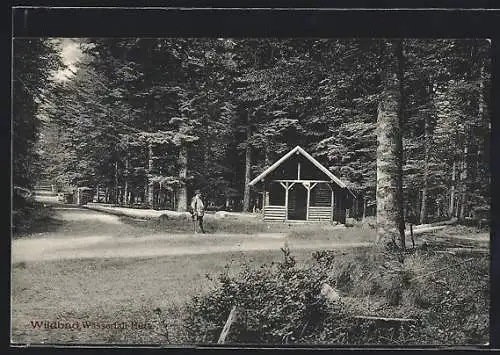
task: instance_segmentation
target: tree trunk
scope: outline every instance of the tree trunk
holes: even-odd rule
[[[489,133],[486,130],[484,119],[485,105],[486,105],[484,92],[485,88],[485,72],[484,63],[481,63],[480,68],[479,77],[480,89],[479,87],[478,108],[478,117],[479,125],[481,128],[480,132],[483,134],[478,135],[477,139],[478,143],[477,153],[476,170],[476,180],[479,181],[484,179],[482,170],[483,162],[484,150],[485,142]]]
[[[426,220],[427,212],[427,196],[428,192],[427,181],[427,167],[424,167],[424,186],[422,189],[421,204],[419,220],[419,224],[425,224]]]
[[[270,162],[270,144],[268,141],[265,147],[265,167],[267,168],[271,165]]]
[[[249,124],[247,127],[247,142],[245,154],[245,183],[244,188],[243,211],[248,213],[250,210],[250,186],[249,184],[251,180],[251,167],[252,161],[250,140],[251,138],[251,128]]]
[[[114,203],[117,204],[119,203],[119,196],[118,179],[118,161],[115,161],[115,171],[114,182],[115,184]]]
[[[377,245],[385,245],[391,242],[401,250],[405,250],[405,241],[402,190],[402,144],[401,123],[402,109],[401,105],[402,93],[402,54],[401,41],[394,41],[394,53],[386,70],[384,80],[385,87],[378,106],[377,127],[377,186],[376,190],[377,204]]]
[[[183,212],[187,211],[188,204],[187,197],[187,188],[186,181],[187,183],[188,161],[188,149],[187,145],[180,146],[178,161],[180,167],[179,172],[180,186],[177,190],[177,211]]]
[[[364,219],[366,218],[366,214],[367,200],[366,196],[364,196],[363,201],[363,207],[362,218]]]
[[[466,136],[464,144],[463,157],[463,167],[461,177],[461,200],[459,216],[459,220],[462,221],[464,220],[467,213],[468,201],[468,161],[468,145],[469,143],[467,127],[466,126],[465,136]]]
[[[127,205],[129,204],[128,193],[128,177],[129,161],[128,156],[125,161],[125,170],[124,175],[125,179],[124,184],[123,202],[126,206]]]
[[[151,142],[148,145],[148,179],[147,194],[146,196],[147,200],[147,204],[152,207],[154,207],[154,183],[152,179],[152,174],[154,166],[153,163],[153,146]]]
[[[430,141],[429,140],[429,115],[425,113],[424,120],[424,166],[422,187],[421,206],[420,210],[419,223],[423,225],[426,221],[427,211],[428,184],[429,166]],[[429,94],[430,96],[432,91],[430,91]],[[432,87],[429,89],[432,90]]]
[[[154,205],[158,208],[160,207],[160,203],[161,189],[161,181],[159,184],[159,187],[155,194],[154,199]]]
[[[450,197],[449,208],[448,212],[449,218],[456,216],[455,213],[456,209],[455,208],[455,196],[456,176],[456,161],[454,157],[452,168],[452,177],[450,191]]]

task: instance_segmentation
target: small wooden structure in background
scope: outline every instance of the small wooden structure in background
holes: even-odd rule
[[[338,178],[298,145],[290,151],[250,182],[250,186],[260,186],[263,194],[263,214],[266,221],[274,220],[281,221],[299,220],[308,221],[336,221],[340,223],[345,223],[346,215],[346,209],[350,207],[355,196],[347,187],[345,183]]]

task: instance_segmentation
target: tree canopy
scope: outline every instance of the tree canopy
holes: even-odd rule
[[[193,189],[201,188],[213,205],[240,204],[239,208],[250,209],[256,201],[247,182],[296,145],[301,145],[344,181],[359,196],[351,215],[373,214],[377,177],[377,114],[386,89],[385,67],[395,58],[387,54],[385,40],[179,38],[131,39],[81,39],[82,56],[75,74],[70,80],[53,84],[52,104],[47,110],[48,123],[38,144],[43,156],[36,158],[18,148],[16,180],[26,175],[20,166],[30,159],[43,161],[45,174],[62,186],[100,186],[107,189],[111,202],[131,204],[139,201],[159,208],[186,209],[188,196]],[[476,208],[488,204],[489,168],[490,75],[489,42],[482,40],[426,40],[406,39],[401,41],[403,63],[400,92],[404,213],[424,223],[433,218],[456,216],[463,219]],[[15,48],[18,71],[28,85],[30,80],[46,80],[47,69],[56,69],[55,64],[40,64],[41,58],[56,54],[41,41],[18,40]],[[22,84],[16,84],[17,125],[30,126],[21,119],[33,115],[37,94],[25,101]],[[18,146],[28,148],[37,138],[19,129]],[[48,53],[36,56],[36,64],[30,64],[27,54],[44,49]]]

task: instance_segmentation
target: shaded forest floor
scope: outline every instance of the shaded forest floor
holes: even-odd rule
[[[232,234],[228,231],[203,236],[185,233],[183,221],[175,221],[180,227],[172,229],[171,220],[141,221],[59,205],[57,210],[44,218],[45,223],[24,237],[13,241],[12,294],[12,341],[24,343],[180,343],[194,341],[183,333],[183,305],[195,295],[204,295],[218,287],[217,274],[227,272],[236,277],[243,268],[259,269],[261,265],[279,262],[282,258],[281,247],[288,243],[299,266],[313,263],[311,255],[317,249],[337,249],[338,256],[331,271],[335,284],[345,301],[364,314],[406,317],[437,314],[434,306],[441,305],[444,316],[431,322],[435,328],[426,339],[439,343],[448,339],[436,330],[454,327],[452,334],[467,343],[487,343],[489,291],[489,253],[461,253],[451,250],[449,235],[462,238],[459,244],[461,249],[488,248],[488,234],[473,228],[455,226],[418,236],[419,250],[409,254],[406,264],[411,281],[398,296],[398,302],[394,301],[395,286],[370,273],[374,270],[369,247],[357,247],[359,243],[370,243],[375,231],[368,225],[356,225],[349,228],[273,225],[261,232]],[[165,310],[172,330],[169,339],[155,332],[155,309]],[[141,248],[156,251],[188,247],[192,249],[208,250],[215,245],[229,248],[207,252],[168,254],[141,254]],[[31,321],[58,321],[79,323],[80,329],[38,329]],[[248,222],[214,221],[217,225],[206,224],[209,231],[226,223],[229,228],[248,226]],[[144,329],[115,329],[112,324],[148,324]],[[271,246],[257,251],[243,247],[249,243]],[[117,258],[101,250],[127,251],[127,255]],[[81,328],[85,321],[95,322],[103,327]],[[309,341],[328,343],[328,339],[309,339]],[[22,249],[31,242],[31,249]],[[347,241],[351,248],[343,249]],[[236,250],[228,247],[236,243]]]

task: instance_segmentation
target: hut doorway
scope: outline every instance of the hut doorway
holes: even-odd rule
[[[296,183],[291,187],[289,191],[288,210],[288,219],[293,220],[307,220],[307,189],[300,183]]]

